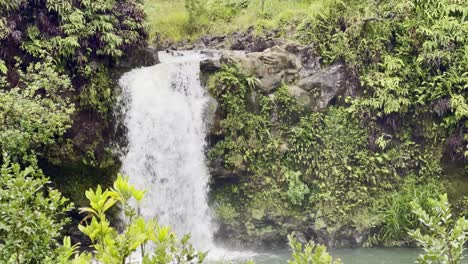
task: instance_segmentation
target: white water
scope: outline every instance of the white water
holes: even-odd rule
[[[214,249],[213,234],[216,230],[212,214],[207,202],[209,174],[205,164],[205,138],[204,111],[208,101],[208,97],[199,80],[199,63],[203,56],[194,53],[184,56],[162,56],[162,63],[151,67],[135,69],[123,76],[120,81],[126,106],[124,122],[127,128],[128,148],[122,160],[122,173],[130,176],[130,181],[139,188],[147,190],[145,200],[140,206],[140,213],[147,218],[157,218],[160,224],[170,225],[180,238],[187,233],[191,233],[191,241],[195,248],[212,251]]]

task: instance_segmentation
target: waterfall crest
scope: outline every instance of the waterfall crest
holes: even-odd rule
[[[128,146],[122,160],[122,173],[129,176],[131,182],[141,189],[147,190],[145,200],[140,206],[140,212],[146,218],[156,217],[161,224],[170,225],[179,237],[187,233],[191,233],[191,240],[196,248],[207,250],[214,248],[213,235],[216,228],[207,200],[209,174],[205,162],[205,135],[204,114],[209,98],[199,79],[199,63],[204,57],[199,54],[193,53],[182,56],[161,56],[162,63],[151,67],[135,69],[125,74],[119,81],[122,91],[122,101],[126,101],[124,123],[127,129]]]

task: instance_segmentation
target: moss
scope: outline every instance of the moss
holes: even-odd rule
[[[228,222],[232,221],[236,219],[240,216],[239,212],[237,212],[235,208],[229,203],[221,203],[223,204],[218,204],[215,209],[215,211],[219,218],[223,220],[224,222]]]
[[[251,217],[256,220],[262,220],[265,214],[264,209],[265,208],[256,208],[251,210]]]

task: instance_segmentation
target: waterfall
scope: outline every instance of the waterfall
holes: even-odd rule
[[[140,212],[146,218],[156,217],[160,224],[170,225],[179,237],[191,232],[191,241],[196,248],[205,250],[213,248],[213,234],[216,229],[210,209],[207,202],[209,175],[205,162],[205,130],[204,113],[209,98],[199,79],[199,63],[204,56],[194,53],[183,56],[161,56],[162,63],[151,67],[136,69],[123,75],[119,82],[121,87],[125,110],[124,123],[127,129],[128,146],[122,158],[122,173],[129,176],[131,182],[141,189],[147,190],[145,200],[140,206]]]

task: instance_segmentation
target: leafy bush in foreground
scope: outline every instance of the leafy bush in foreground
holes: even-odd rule
[[[451,264],[456,264],[461,263],[463,256],[464,246],[468,239],[468,220],[463,216],[457,219],[453,219],[447,196],[446,194],[440,196],[438,200],[429,198],[427,202],[431,205],[431,210],[425,211],[415,200],[411,204],[414,213],[425,227],[421,230],[419,228],[409,232],[410,236],[415,239],[422,248],[425,252],[418,257],[417,263],[424,264],[434,263]]]
[[[304,245],[296,240],[294,234],[288,235],[288,238],[290,247],[292,251],[292,256],[293,260],[288,261],[288,264],[343,264],[339,258],[334,260],[328,253],[326,247],[320,244],[316,244],[312,241],[310,241]]]
[[[22,170],[18,164],[12,164],[6,158],[0,170],[0,263],[57,263],[55,257],[55,251],[59,244],[56,239],[60,236],[60,232],[63,226],[67,222],[63,215],[70,207],[65,198],[57,191],[47,187],[48,183],[47,179],[39,175],[30,167]]]
[[[91,219],[84,225],[80,225],[79,229],[90,238],[93,243],[94,258],[99,261],[106,264],[112,264],[131,263],[133,257],[135,252],[140,251],[140,257],[134,257],[142,260],[144,264],[195,263],[202,263],[207,253],[199,252],[194,249],[189,242],[190,235],[185,236],[179,241],[175,234],[171,232],[169,227],[159,225],[155,219],[147,221],[137,213],[137,211],[132,205],[133,202],[139,203],[144,197],[144,191],[138,190],[128,182],[128,178],[123,178],[120,174],[112,189],[103,190],[99,185],[95,191],[91,189],[86,192],[86,196],[90,202],[90,207],[81,208],[80,211],[87,214],[86,219]],[[112,226],[106,215],[106,213],[111,207],[119,205],[124,214],[124,227],[122,233]],[[77,257],[86,259],[86,255]]]

